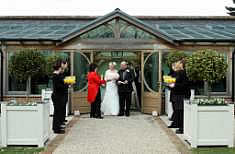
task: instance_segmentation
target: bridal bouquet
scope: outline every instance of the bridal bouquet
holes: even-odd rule
[[[174,78],[170,76],[163,76],[164,82],[168,84],[175,83],[176,82],[176,78]]]
[[[66,78],[65,76],[64,83],[69,84],[75,84],[76,82],[76,77],[74,76],[67,76]]]

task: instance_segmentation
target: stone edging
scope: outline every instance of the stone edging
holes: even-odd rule
[[[181,140],[172,130],[168,128],[166,124],[158,117],[157,119],[156,117],[156,121],[159,125],[166,133],[167,135],[175,146],[176,146],[177,150],[182,154],[190,154],[192,153],[185,145]]]
[[[65,134],[59,134],[48,144],[43,152],[40,152],[40,154],[52,154],[55,150],[62,142],[66,136],[67,136],[71,129],[74,125],[75,124],[79,121],[79,117],[74,116],[69,122],[67,125],[67,126],[65,130]]]

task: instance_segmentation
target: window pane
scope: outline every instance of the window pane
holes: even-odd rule
[[[52,88],[52,81],[50,77],[48,76],[46,76],[42,74],[43,75],[36,76],[31,79],[31,94],[41,94],[41,90],[47,88]],[[67,52],[59,51],[54,52],[52,51],[41,51],[45,57],[46,56],[56,55],[58,56],[62,59],[69,60],[69,55],[71,55]],[[66,76],[70,75],[70,69],[69,67],[66,73]],[[68,67],[70,66],[69,64]]]
[[[15,78],[9,74],[8,75],[8,91],[26,91],[26,86],[27,88],[26,84],[27,86],[27,81],[20,81]],[[8,54],[8,64],[10,64],[11,58],[12,55],[13,57],[14,53],[15,52],[11,52],[9,53]]]
[[[226,92],[227,84],[226,85],[227,81],[226,76],[225,78],[218,82],[213,84],[211,87],[211,91],[214,92]],[[227,55],[225,52],[224,55],[225,60],[227,60]]]
[[[226,78],[224,78],[224,79],[218,82],[219,83],[215,83],[210,87],[212,88],[212,92],[226,92]]]
[[[26,91],[26,84],[27,82],[26,81],[22,81],[22,82],[9,75],[8,82],[8,90],[11,91]]]
[[[87,85],[87,76],[89,63],[87,59],[82,54],[78,53],[74,53],[74,74],[76,77],[76,83],[74,85],[74,91],[78,91],[86,87]]]
[[[156,92],[158,92],[159,87],[158,83],[159,79],[159,72],[158,74],[159,69],[158,56],[158,52],[157,52],[153,54],[149,57],[146,58],[148,58],[144,66],[144,77],[146,82],[145,87],[145,91],[150,91],[150,89]]]
[[[195,91],[195,95],[204,95],[205,94],[204,89],[204,81],[197,81],[195,82],[190,82],[190,86],[192,90],[193,88]]]
[[[49,77],[45,76],[44,77],[42,76],[40,77],[35,77],[31,79],[31,94],[41,94],[41,90],[43,89],[50,88],[49,85]]]
[[[114,38],[114,34],[111,29],[106,26],[103,25],[99,27],[86,33],[82,35],[81,36],[82,39],[88,39],[103,38]]]

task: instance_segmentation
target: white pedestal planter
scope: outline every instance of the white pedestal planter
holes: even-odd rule
[[[165,91],[165,111],[168,117],[168,118],[172,118],[171,117],[173,113],[172,103],[170,101],[170,93],[171,91],[170,90],[166,88]]]
[[[191,144],[191,147],[195,148],[198,146],[205,146],[226,145],[230,147],[233,147],[233,136],[234,116],[233,114],[234,110],[234,106],[233,104],[225,106],[207,106],[194,104],[190,104],[190,101],[185,101],[184,106],[184,136],[187,141]]]
[[[38,145],[38,147],[43,147],[45,142],[48,140],[49,136],[49,103],[45,103],[34,105],[36,106],[10,106],[5,103],[2,103],[1,108],[2,113],[1,114],[1,132],[2,146],[6,147],[8,145]]]
[[[53,92],[52,90],[42,89],[42,91],[41,95],[42,101],[49,101],[50,105],[50,115],[53,115],[54,113],[54,108],[51,96]],[[67,102],[66,109],[66,116],[68,116],[68,114],[69,106]]]

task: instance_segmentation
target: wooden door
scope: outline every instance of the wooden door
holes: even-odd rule
[[[90,112],[90,106],[87,101],[87,80],[88,66],[91,60],[92,56],[92,54],[90,53],[74,52],[71,61],[71,65],[74,66],[70,68],[72,68],[72,74],[76,76],[76,83],[73,87],[73,90],[71,98],[72,102],[72,112],[73,112],[79,109],[80,113],[86,113]]]
[[[161,64],[160,62],[161,56],[160,52],[155,52],[142,52],[141,57],[142,78],[142,112],[145,113],[151,114],[153,112],[151,111],[156,111],[160,114],[162,109],[161,97]]]

